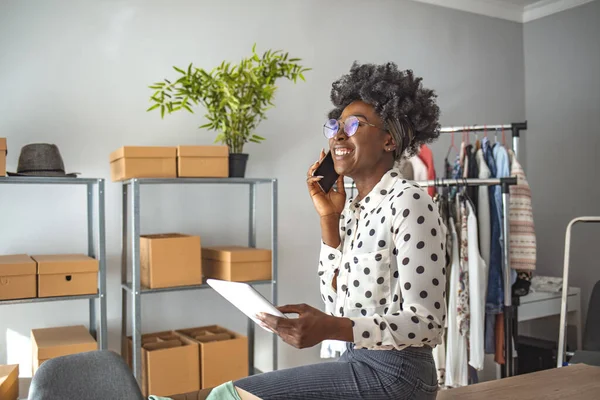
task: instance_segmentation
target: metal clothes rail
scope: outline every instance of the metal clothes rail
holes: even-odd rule
[[[89,331],[96,340],[100,349],[108,350],[107,333],[107,310],[106,287],[106,263],[105,240],[105,200],[104,179],[89,178],[45,177],[31,177],[15,176],[13,177],[0,177],[0,184],[43,185],[85,185],[87,190],[87,212],[88,256],[97,259],[99,263],[98,282],[98,293],[89,295],[48,297],[11,300],[0,300],[0,306],[5,305],[80,300],[89,300]],[[99,218],[95,227],[94,220],[95,212]],[[96,302],[99,301],[99,315],[97,315]],[[94,197],[96,197],[96,203],[94,206]]]
[[[440,133],[454,133],[477,132],[484,132],[489,131],[491,132],[501,130],[510,130],[512,133],[512,148],[515,155],[519,156],[519,140],[522,130],[527,130],[528,125],[527,121],[522,122],[497,125],[474,125],[458,127],[450,126],[441,128]]]
[[[124,340],[127,336],[128,308],[132,315],[132,362],[133,372],[140,386],[142,382],[141,338],[142,334],[142,313],[141,296],[146,294],[205,289],[211,288],[205,283],[198,285],[173,287],[161,289],[142,288],[141,282],[140,242],[141,230],[141,185],[225,184],[247,185],[249,189],[249,204],[248,243],[249,247],[256,247],[257,224],[256,217],[256,186],[262,184],[267,184],[271,186],[271,229],[272,275],[271,280],[251,282],[252,285],[271,284],[272,303],[277,305],[277,264],[278,260],[277,241],[277,226],[278,210],[277,205],[278,187],[276,179],[222,178],[175,178],[170,179],[138,178],[124,181],[122,188],[122,256],[121,260],[122,294],[122,328],[121,335]],[[249,374],[259,372],[254,365],[255,323],[249,318],[247,328],[249,351]],[[277,370],[278,347],[277,336],[272,334],[272,360],[273,370]],[[131,261],[131,281],[128,281],[128,261]],[[127,303],[128,298],[131,298],[130,309]],[[122,354],[128,354],[123,347]],[[129,208],[131,208],[131,215],[129,219]],[[122,345],[126,346],[125,339]],[[129,244],[131,249],[129,254]]]

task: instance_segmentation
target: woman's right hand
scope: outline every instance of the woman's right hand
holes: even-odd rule
[[[309,168],[307,176],[307,182],[309,193],[313,201],[315,208],[320,216],[323,217],[334,215],[339,215],[343,210],[346,199],[346,195],[344,185],[344,177],[340,175],[337,181],[337,190],[332,189],[327,193],[325,193],[318,183],[323,177],[319,176],[312,176],[326,155],[323,149],[321,150],[320,159]]]

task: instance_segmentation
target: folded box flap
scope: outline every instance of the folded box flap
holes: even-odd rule
[[[110,162],[112,162],[122,158],[175,158],[177,154],[177,148],[173,146],[125,146],[113,151],[110,155]]]
[[[12,255],[0,256],[0,276],[11,276],[32,275],[36,275],[36,262],[29,256],[25,254],[20,254],[16,255]]]
[[[37,273],[41,275],[48,274],[63,274],[76,273],[97,272],[99,267],[97,260],[82,254],[62,254],[60,255],[37,255],[32,257],[37,263]]]
[[[6,152],[7,148],[7,142],[6,138],[0,138],[0,151],[2,151]]]
[[[202,248],[203,258],[213,260],[228,262],[258,262],[271,261],[271,250],[245,247],[239,246],[214,246],[212,247],[206,247]]]
[[[212,145],[208,146],[177,146],[177,155],[180,157],[228,157],[229,153],[229,148],[226,146],[219,146]]]

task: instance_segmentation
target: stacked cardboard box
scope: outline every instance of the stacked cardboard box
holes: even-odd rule
[[[229,177],[229,168],[228,161],[229,151],[227,146],[178,146],[177,151],[177,168],[178,177]]]
[[[212,388],[230,380],[236,380],[248,376],[248,338],[219,326],[213,325],[209,326],[180,330],[176,332],[195,341],[198,345],[199,351],[201,389]]]
[[[23,253],[18,255],[12,255],[0,256],[0,300],[32,298],[36,298],[36,262]]]
[[[110,157],[111,177],[112,181],[120,181],[135,178],[172,178],[176,177],[176,147],[144,146],[125,146],[111,153]]]
[[[208,278],[241,282],[263,280],[270,280],[272,273],[272,259],[271,250],[236,246],[203,247],[203,255],[204,275]]]
[[[170,396],[174,394],[191,392],[200,390],[199,356],[198,345],[195,341],[171,331],[167,331],[142,335],[142,382],[141,387],[143,395],[147,397],[151,395],[162,396]],[[132,365],[132,340],[129,336],[127,346],[127,360],[130,366]]]
[[[120,181],[135,178],[164,178],[187,177],[228,177],[229,173],[228,159],[229,155],[228,146],[171,146],[167,147],[153,146],[124,146],[110,154],[111,181]]]
[[[18,378],[19,376],[19,365],[0,365],[0,399],[5,400],[18,400],[19,384]]]
[[[97,350],[97,343],[88,331],[82,324],[77,326],[73,326],[38,329],[33,329],[31,332],[33,373],[35,373],[41,364],[49,359],[74,354]]]
[[[65,254],[63,255],[42,255],[32,256],[33,260],[37,263],[38,283],[38,297],[69,296],[91,294],[97,293],[98,283],[98,275],[99,265],[97,260],[81,254]]]
[[[172,233],[169,234],[143,235],[140,240],[141,282],[143,286],[150,288],[160,288],[202,284],[201,240],[199,236],[195,236]]]
[[[216,325],[195,328],[146,334],[142,335],[142,392],[144,396],[154,395],[172,397],[176,395],[184,396],[200,393],[202,389],[209,389],[231,380],[235,380],[248,376],[248,338]],[[128,336],[124,356],[130,366],[132,365],[132,339]]]
[[[91,294],[97,294],[99,261],[84,255],[75,254],[57,255],[41,255],[31,257],[25,254],[17,255],[10,255],[0,256],[0,300],[32,298],[39,297],[68,296]]]

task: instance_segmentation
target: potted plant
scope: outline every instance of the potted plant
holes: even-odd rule
[[[303,73],[311,69],[298,65],[299,58],[289,58],[289,54],[279,50],[275,51],[269,50],[258,56],[254,44],[251,57],[243,58],[237,65],[224,61],[210,72],[202,68],[195,67],[191,64],[185,69],[173,67],[179,75],[178,79],[172,81],[165,79],[150,86],[154,91],[150,99],[154,103],[147,111],[160,110],[162,119],[166,113],[184,110],[193,113],[193,106],[200,104],[205,107],[207,123],[199,127],[219,132],[215,140],[228,146],[230,154],[229,159],[230,177],[244,177],[248,154],[243,153],[244,145],[249,142],[259,143],[266,139],[254,132],[261,121],[267,118],[266,111],[274,106],[273,100],[277,87],[275,83],[280,78],[287,78],[295,83],[298,78],[305,80]]]

